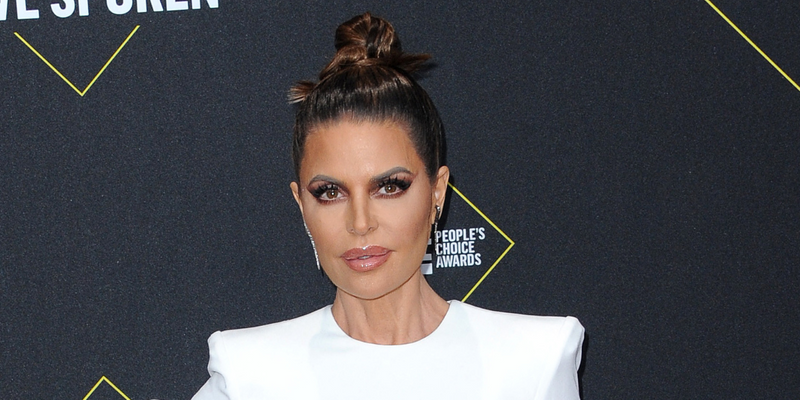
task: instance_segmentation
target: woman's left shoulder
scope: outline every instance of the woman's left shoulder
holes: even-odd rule
[[[466,321],[464,328],[470,331],[473,336],[485,370],[492,371],[488,381],[497,383],[499,390],[505,393],[507,388],[515,388],[526,395],[519,397],[541,399],[579,399],[577,371],[581,363],[584,328],[576,318],[526,315],[488,310],[458,302],[451,302],[451,308],[455,304],[455,309]]]
[[[474,330],[482,334],[515,342],[521,341],[542,343],[543,342],[561,342],[562,346],[573,346],[578,345],[582,342],[584,331],[583,327],[576,317],[568,316],[538,316],[495,311],[485,309],[464,303],[456,302],[451,302],[451,306],[455,306],[460,309]]]

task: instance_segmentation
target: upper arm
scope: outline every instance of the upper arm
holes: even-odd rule
[[[208,370],[210,377],[197,393],[193,396],[192,400],[230,400],[231,398],[225,376],[225,359],[224,355],[225,349],[223,338],[221,332],[216,332],[210,336],[208,340],[209,350],[209,357]]]
[[[579,400],[579,385],[577,372],[581,362],[584,333],[584,327],[574,317],[566,317],[560,329],[553,347],[554,352],[551,366],[546,370],[535,398],[539,400]]]

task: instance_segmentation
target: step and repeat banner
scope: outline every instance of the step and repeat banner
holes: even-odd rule
[[[305,314],[332,302],[335,288],[318,270],[291,192],[290,140],[294,113],[285,96],[294,81],[314,78],[333,53],[333,32],[340,22],[368,10],[393,22],[407,51],[431,53],[435,64],[420,80],[439,107],[447,130],[447,159],[452,175],[447,209],[440,227],[439,254],[422,265],[430,283],[445,297],[497,310],[536,314],[577,316],[587,329],[581,380],[583,399],[800,398],[797,376],[800,289],[800,96],[799,3],[790,1],[572,2],[454,2],[151,0],[0,0],[0,397],[7,399],[188,399],[206,381],[207,337],[214,331],[269,323]]]

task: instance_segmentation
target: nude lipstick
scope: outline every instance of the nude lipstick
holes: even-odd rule
[[[341,255],[341,257],[348,266],[348,267],[357,272],[365,272],[373,270],[385,263],[389,256],[391,251],[380,246],[371,245],[359,248],[352,248]]]

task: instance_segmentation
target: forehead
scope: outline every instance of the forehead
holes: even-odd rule
[[[368,178],[401,165],[415,174],[424,170],[424,164],[417,154],[406,129],[403,125],[391,121],[377,122],[344,119],[331,123],[322,125],[313,130],[306,140],[304,155],[301,165],[301,180],[319,174],[331,175],[341,179],[356,179],[360,177]]]

